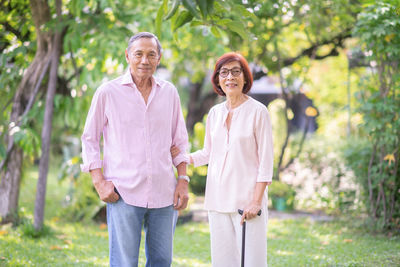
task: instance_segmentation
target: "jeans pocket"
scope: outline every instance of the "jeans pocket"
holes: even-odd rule
[[[116,187],[114,185],[114,192],[117,193],[120,198],[121,198],[121,196]]]

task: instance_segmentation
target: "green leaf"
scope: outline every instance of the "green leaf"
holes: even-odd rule
[[[200,18],[198,10],[196,8],[196,4],[191,0],[182,0],[182,2],[185,8],[191,13],[193,17]]]
[[[172,31],[174,31],[185,24],[189,22],[193,19],[193,15],[189,12],[187,11],[182,11],[178,16],[175,22],[175,23],[172,24]]]
[[[224,16],[224,14],[228,14],[229,13],[228,9],[227,9],[221,5],[221,3],[217,1],[218,2],[214,2],[213,8],[215,12],[213,12],[213,14],[217,14],[222,16],[223,18]],[[209,13],[210,15],[210,12]]]
[[[227,18],[225,19],[221,19],[215,22],[217,23],[217,24],[222,26],[226,26],[234,21],[232,20]]]
[[[74,12],[74,14],[76,17],[80,17],[81,15],[81,10],[79,2],[81,1],[78,0],[72,0],[72,4]]]
[[[214,9],[214,0],[206,0],[207,4],[207,13],[209,14],[213,13]]]
[[[0,144],[0,158],[4,158],[6,154],[6,150],[4,145],[1,143]]]
[[[197,20],[193,20],[190,25],[190,26],[194,27],[203,25],[205,24],[201,21]]]
[[[232,21],[232,22],[226,25],[230,30],[238,34],[244,40],[248,39],[248,34],[243,26],[240,22],[236,21]]]
[[[168,13],[167,14],[164,18],[164,20],[167,20],[171,18],[176,12],[177,11],[179,6],[181,2],[181,0],[173,0],[172,6]]]
[[[200,11],[204,19],[206,19],[208,11],[207,6],[207,1],[203,0],[196,0],[196,2],[200,9]]]
[[[168,0],[164,0],[163,3],[164,15],[168,10]]]
[[[114,0],[108,0],[107,2],[109,6],[111,6],[112,9],[115,10],[117,9],[117,7]],[[78,1],[80,2],[82,6],[80,7],[83,9],[85,2],[86,1]]]
[[[175,31],[173,31],[173,39],[175,43],[179,43],[178,33]]]
[[[211,32],[215,37],[220,38],[221,36],[219,29],[215,26],[212,26],[211,28]]]
[[[242,5],[239,5],[237,4],[233,6],[233,10],[236,14],[237,13],[246,18],[250,18],[257,21],[259,20],[257,16],[253,13],[249,11]]]
[[[366,0],[362,1],[362,7],[365,8],[369,6],[374,4],[375,2],[375,0]]]
[[[164,0],[162,6],[161,4],[158,10],[155,22],[155,26],[156,34],[158,37],[159,38],[161,38],[161,33],[162,19],[164,15],[164,3],[168,0]]]

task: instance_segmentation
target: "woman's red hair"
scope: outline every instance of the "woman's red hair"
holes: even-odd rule
[[[228,52],[223,55],[219,58],[218,59],[215,65],[213,74],[211,80],[213,87],[214,90],[218,95],[225,96],[225,94],[221,88],[219,84],[219,72],[222,66],[228,63],[235,61],[239,62],[243,71],[244,79],[245,83],[242,91],[245,95],[251,89],[253,81],[252,73],[251,72],[247,61],[241,54],[234,52]]]

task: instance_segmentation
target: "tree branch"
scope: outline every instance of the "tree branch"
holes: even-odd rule
[[[77,67],[77,66],[74,56],[72,49],[71,42],[69,42],[69,47],[71,58],[71,59],[75,72],[73,76],[76,76],[77,82],[77,84],[79,84],[80,76],[80,71],[81,69]]]
[[[306,118],[306,122],[305,126],[303,130],[302,138],[299,144],[298,150],[295,156],[293,158],[292,156],[290,160],[283,168],[283,169],[287,169],[294,161],[297,157],[298,158],[302,150],[304,143],[308,130],[309,125],[311,118],[307,116]]]
[[[27,35],[28,34],[22,35],[22,33],[13,27],[6,21],[7,22],[0,23],[4,26],[5,30],[10,32],[14,34],[19,40],[24,41]]]
[[[44,67],[41,73],[38,81],[35,86],[33,94],[31,95],[27,105],[24,111],[19,120],[15,123],[15,127],[20,126],[24,118],[25,118],[32,107],[37,94],[38,94],[40,86],[47,71],[49,67],[51,60],[50,56]],[[11,135],[9,142],[7,150],[4,158],[0,164],[0,171],[5,167],[8,160],[9,156],[12,151],[14,147],[13,137]],[[5,133],[6,131],[2,132]]]
[[[370,159],[368,167],[367,180],[368,182],[369,198],[371,205],[371,212],[374,218],[376,218],[376,213],[373,200],[374,200],[373,192],[371,175],[372,167],[375,157],[377,146],[378,145],[374,144],[372,153]]]
[[[335,36],[328,40],[326,40],[312,44],[309,48],[305,49],[302,51],[296,56],[291,58],[287,58],[282,60],[283,66],[289,66],[291,65],[299,59],[305,56],[312,57],[313,54],[316,53],[317,49],[323,45],[334,44],[334,48],[332,48],[330,52],[325,55],[319,56],[315,55],[315,59],[320,60],[330,56],[337,56],[338,54],[337,48],[339,47],[343,47],[343,41],[348,38],[351,37],[350,29],[348,29]]]
[[[289,101],[285,86],[284,85],[284,80],[282,72],[282,64],[280,53],[277,42],[275,39],[274,44],[275,50],[278,60],[279,79],[281,90],[282,95],[285,103],[284,110],[284,114],[286,122],[286,135],[284,143],[281,148],[281,152],[279,158],[277,169],[275,177],[279,182],[280,178],[280,173],[284,155],[287,146],[289,142],[290,135],[291,129],[291,125],[288,116],[288,112],[289,108],[288,107]]]

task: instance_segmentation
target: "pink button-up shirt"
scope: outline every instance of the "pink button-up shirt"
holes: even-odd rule
[[[132,79],[131,75],[128,70],[125,74],[100,86],[94,94],[82,137],[82,153],[83,163],[80,169],[85,172],[98,168],[103,168],[103,173],[106,180],[112,181],[126,203],[139,207],[158,208],[165,207],[173,204],[173,197],[177,181],[172,167],[188,161],[185,153],[188,143],[188,138],[186,128],[181,109],[180,99],[176,89],[172,84],[166,81],[152,78],[152,89],[148,99],[147,105]],[[181,154],[172,160],[170,150],[172,144],[180,148]],[[100,140],[103,135],[103,161],[101,157]]]

